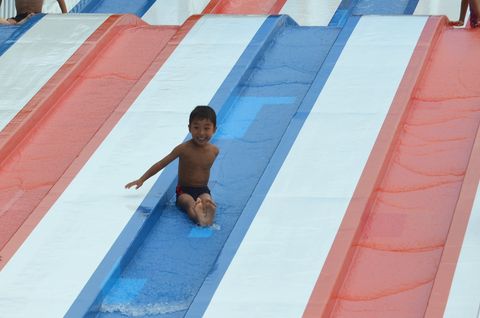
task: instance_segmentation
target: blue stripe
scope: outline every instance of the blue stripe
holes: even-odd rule
[[[65,317],[69,318],[80,317],[97,317],[97,310],[105,297],[117,282],[118,278],[135,254],[145,238],[165,211],[165,207],[171,206],[169,199],[173,198],[177,177],[178,162],[175,162],[165,168],[146,197],[101,263],[70,308]],[[211,102],[212,107],[216,109],[219,123],[228,113],[228,101],[231,95],[238,90],[239,83],[250,74],[252,62],[258,60],[258,55],[263,52],[268,43],[272,33],[277,31],[284,22],[285,18],[273,17],[268,17],[254,37]]]
[[[102,0],[98,1],[94,0],[82,0],[69,12],[76,13],[104,13],[127,14],[134,14],[140,17],[144,15],[153,4],[155,0],[132,1],[130,0]]]
[[[24,23],[20,25],[0,25],[0,56],[4,54],[12,45],[20,39],[23,34],[24,34],[31,28],[41,19],[46,15],[44,14],[36,14]]]
[[[409,0],[409,1],[405,9],[404,14],[411,15],[413,15],[419,0]]]
[[[353,14],[353,11],[357,4],[359,0],[342,0],[328,25],[331,27],[343,27],[347,21],[349,17]]]
[[[289,125],[269,164],[264,173],[231,234],[225,244],[214,266],[215,270],[209,274],[188,310],[185,317],[195,318],[203,316],[221,280],[232,260],[237,250],[266,195],[273,181],[278,173],[306,118],[310,112],[319,94],[326,82],[348,39],[353,31],[359,19],[358,17],[351,17],[343,28],[325,60],[311,87]]]

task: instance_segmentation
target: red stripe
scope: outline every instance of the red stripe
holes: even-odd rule
[[[203,14],[271,14],[278,13],[283,6],[287,0],[264,0],[260,1],[256,0],[212,0],[206,7],[203,12]]]
[[[210,0],[210,1],[207,6],[206,6],[202,12],[202,14],[211,14],[215,9],[218,5],[222,3],[222,0]]]
[[[43,117],[52,107],[66,88],[72,85],[72,81],[76,78],[83,68],[91,61],[97,50],[88,45],[82,45],[77,51],[59,70],[45,85],[2,130],[0,136],[0,164],[5,161],[15,148],[28,134],[35,125],[39,119]],[[107,32],[114,24],[118,23],[119,16],[110,16],[86,41],[98,43],[96,48],[100,48],[111,39],[112,33]]]
[[[480,130],[477,130],[474,146],[469,160],[462,187],[456,207],[436,277],[433,286],[425,317],[426,318],[443,317],[446,306],[451,285],[468,223],[480,178]],[[444,58],[449,62],[442,70],[442,74],[447,74],[452,80],[449,84],[449,89],[454,91],[457,96],[473,96],[461,104],[476,109],[480,103],[480,97],[478,97],[478,89],[480,85],[480,67],[478,60],[480,53],[480,32],[474,32],[463,29],[449,29],[445,34],[438,51],[444,54]]]
[[[402,128],[409,112],[409,103],[418,81],[422,76],[432,49],[432,45],[446,21],[436,17],[430,17],[422,33],[383,125],[354,193],[353,198],[348,207],[346,213],[332,247],[317,281],[304,313],[303,317],[329,317],[334,311],[341,298],[346,298],[350,296],[342,288],[348,281],[352,270],[358,270],[351,267],[352,263],[358,252],[358,248],[371,212],[375,207],[378,191],[385,175],[390,167],[390,163],[395,154],[396,141],[402,132]],[[367,307],[357,312],[361,314],[343,313],[346,317],[371,317],[372,313]],[[372,280],[366,284],[376,282],[375,273],[363,273],[363,277]],[[390,317],[397,317],[394,311]],[[359,298],[356,303],[363,303]]]
[[[12,137],[19,141],[16,147],[10,151],[8,158],[2,162],[0,173],[0,186],[1,190],[0,206],[7,207],[0,216],[1,249],[0,269],[4,266],[43,217],[97,148],[149,82],[198,19],[198,17],[191,18],[180,28],[170,27],[149,26],[134,16],[114,16],[95,32],[42,89],[33,100],[41,100],[26,108],[40,107],[42,113],[31,120],[30,124],[33,128],[19,136]]]
[[[285,4],[287,0],[278,0],[272,7],[270,11],[269,10],[269,14],[279,14],[281,10]]]

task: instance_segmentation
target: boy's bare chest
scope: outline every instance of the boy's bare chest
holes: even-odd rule
[[[215,159],[215,154],[211,151],[200,149],[202,150],[190,151],[186,151],[180,155],[180,164],[193,168],[203,168],[207,169],[211,167]]]

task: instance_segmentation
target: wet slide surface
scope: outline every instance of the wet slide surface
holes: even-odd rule
[[[113,16],[103,26],[86,41],[95,48],[93,53],[81,48],[49,81],[22,110],[15,121],[4,129],[3,136],[11,134],[9,142],[16,145],[7,154],[2,147],[1,153],[8,158],[3,160],[0,175],[2,194],[0,198],[1,213],[0,218],[0,246],[2,267],[19,245],[28,235],[34,226],[48,210],[48,204],[43,204],[41,212],[37,207],[99,129],[117,108],[120,103],[177,30],[177,27],[155,27],[149,26],[133,16]],[[30,132],[24,126],[35,125],[35,134],[24,136]],[[39,113],[32,124],[27,121],[35,112]],[[73,69],[75,64],[86,66],[85,70]],[[68,86],[68,94],[63,94],[64,86]],[[29,222],[19,231],[28,218]],[[20,127],[9,127],[15,124]],[[36,208],[36,213],[31,215]],[[16,237],[12,240],[14,233]]]
[[[260,2],[253,0],[211,0],[207,6],[204,10],[205,13],[214,14],[241,14],[276,13],[282,8],[286,1],[287,0],[267,0]]]
[[[339,0],[328,0],[324,1],[310,0],[276,0],[256,1],[248,0],[244,1],[234,0],[166,0],[162,1],[155,1],[142,18],[147,22],[153,24],[179,24],[192,14],[287,14],[296,21],[299,25],[324,26],[328,25],[341,1]]]
[[[477,133],[455,213],[453,221],[451,225],[432,293],[425,317],[436,317],[442,315],[446,317],[474,317],[479,315],[480,303],[480,282],[477,274],[479,261],[479,206],[479,198],[478,185],[480,177],[479,172],[480,159],[479,154],[479,129]],[[450,95],[464,99],[466,104],[479,105],[480,101],[479,77],[474,75],[478,72],[478,67],[474,62],[479,53],[480,31],[468,30],[454,30],[445,35],[443,46],[461,41],[457,46],[462,48],[461,52],[451,53],[459,55],[458,64],[451,76],[456,80],[452,83]]]
[[[214,292],[212,299],[199,299],[207,309],[204,317],[300,317],[309,303],[309,297],[319,275],[357,183],[388,110],[425,22],[427,18],[397,17],[375,17],[361,17],[357,25],[353,17],[353,31],[328,77],[322,90],[314,95],[314,105],[310,112],[298,114],[307,115],[304,123],[263,202],[256,214],[231,262],[222,255],[221,265],[229,264],[218,286],[206,282]],[[399,45],[384,45],[390,41]],[[217,280],[217,272],[210,275]],[[385,71],[387,61],[389,72]],[[372,91],[371,87],[380,88]],[[386,62],[380,65],[379,60]]]
[[[311,0],[268,0],[262,1],[246,0],[159,0],[125,1],[121,2],[109,0],[96,1],[88,0],[81,0],[79,1],[71,1],[73,6],[70,12],[79,13],[127,13],[134,14],[142,18],[146,22],[150,24],[163,25],[181,25],[189,16],[197,14],[286,14],[293,18],[300,25],[323,26],[328,24],[342,0],[327,0],[323,1]],[[56,7],[56,3],[49,3],[47,12],[57,12]]]
[[[248,54],[260,43],[268,48],[258,56],[254,57],[246,78],[239,83],[225,105],[218,95],[225,95],[221,88],[210,104],[219,110],[219,130],[215,137],[215,142],[222,150],[212,172],[211,188],[218,205],[217,216],[214,227],[206,229],[192,227],[191,223],[175,206],[173,197],[158,211],[161,215],[144,242],[101,305],[99,317],[121,317],[125,315],[148,315],[152,317],[184,317],[187,309],[212,268],[220,252],[270,160],[288,125],[310,87],[318,71],[338,34],[339,29],[302,28],[284,17],[269,19],[263,28],[269,28],[268,23],[286,23],[266,42],[264,38],[272,33],[260,30],[244,54]],[[249,60],[240,58],[239,65]]]
[[[0,101],[0,130],[4,129],[29,101],[62,66],[95,30],[107,19],[108,15],[101,16],[73,17],[67,19],[57,16],[45,16],[24,33],[0,58],[0,74],[4,80],[0,81],[0,89],[3,95]],[[24,77],[24,72],[29,72],[28,78]],[[17,63],[19,59],[23,61],[22,65]],[[64,42],[58,42],[58,38],[62,38]]]
[[[117,1],[106,0],[94,1],[88,1],[81,0],[77,4],[70,12],[77,13],[102,13],[131,14],[137,15],[138,17],[142,17],[145,13],[152,5],[156,1],[152,0],[132,1],[125,0]]]
[[[116,227],[112,234],[114,240],[109,242],[106,256],[65,317],[78,317],[86,314],[90,306],[97,296],[103,296],[105,291],[101,290],[114,271],[123,270],[119,264],[131,246],[131,237],[137,235],[137,226],[142,227],[147,218],[154,222],[159,216],[163,217],[161,210],[165,201],[163,197],[171,195],[176,183],[176,167],[172,165],[162,173],[156,183],[153,177],[136,191],[123,189],[123,185],[130,180],[138,177],[153,163],[170,151],[186,137],[188,116],[195,104],[208,104],[267,17],[256,16],[248,17],[229,17],[212,15],[202,17],[182,41],[138,97],[129,108],[110,135],[103,141],[102,146],[93,156],[60,200],[64,205],[73,199],[81,208],[87,201],[89,208],[88,213],[98,216],[107,213],[111,218],[102,218],[103,226],[112,229],[110,222],[117,224],[119,216],[130,216],[131,221]],[[101,193],[86,194],[90,199],[76,196],[92,183],[102,182]],[[188,228],[195,228],[194,224],[175,208],[175,215],[183,217],[182,224]],[[133,280],[133,287],[143,285],[141,280]],[[159,265],[155,264],[148,268],[158,274],[155,269]],[[168,242],[175,242],[176,238],[172,234]],[[98,223],[95,217],[87,221]],[[115,173],[119,169],[125,172],[121,174]],[[103,233],[94,234],[103,237]],[[96,275],[104,270],[103,275]],[[160,210],[154,207],[161,205]],[[140,234],[141,240],[145,233]]]
[[[37,14],[22,25],[0,25],[0,56],[9,48],[26,32],[41,19],[45,15],[41,14]]]
[[[2,182],[11,182],[3,188],[20,194],[1,199],[10,200],[2,214],[2,225],[11,225],[2,231],[2,240],[9,239],[5,235],[16,234],[2,250],[2,269],[0,279],[2,286],[18,286],[2,288],[0,300],[3,313],[11,317],[23,317],[33,315],[28,311],[33,308],[35,315],[54,316],[63,316],[84,285],[81,272],[90,270],[88,263],[93,262],[93,270],[98,266],[93,255],[101,245],[93,238],[99,233],[105,240],[105,231],[96,232],[92,226],[87,226],[92,232],[86,237],[79,220],[73,221],[72,216],[94,220],[94,224],[101,224],[100,220],[86,214],[90,209],[78,206],[82,213],[76,213],[73,205],[66,203],[69,208],[54,206],[81,168],[125,111],[117,105],[124,101],[125,94],[134,99],[137,95],[133,86],[143,89],[146,69],[153,69],[154,73],[169,55],[158,54],[176,32],[177,28],[148,27],[136,17],[118,17],[120,21],[109,39],[107,47],[102,47],[99,41],[106,30],[102,27],[87,42],[98,50],[86,68],[77,73],[68,94],[61,94],[58,103],[63,107],[51,109],[35,128],[35,134],[23,139],[16,151],[4,164]],[[89,237],[94,239],[96,244],[86,244],[90,257],[84,258],[78,252],[80,246],[73,247],[66,237],[54,239],[55,244],[46,243],[53,236],[62,235],[73,225],[76,231],[69,231],[68,237],[75,241],[76,233],[83,237],[76,242],[87,242]],[[73,58],[81,67],[86,47],[82,47]],[[45,286],[41,283],[47,283],[55,304],[45,298]],[[89,106],[73,98],[79,94],[90,99]],[[32,307],[19,306],[14,299],[26,299]],[[35,279],[30,275],[45,277],[52,275],[66,276],[41,280]],[[115,96],[100,97],[107,92],[107,86]],[[54,255],[64,255],[65,259],[58,263]],[[118,212],[113,219],[117,222],[123,218]],[[135,48],[126,50],[125,45],[137,44]],[[173,48],[181,38],[182,34],[172,42]],[[61,218],[66,219],[66,228],[61,225]],[[108,229],[114,228],[116,223],[109,222]],[[69,281],[66,277],[76,277],[76,282]],[[84,191],[80,197],[84,197],[92,191]],[[78,262],[74,260],[78,255],[83,259]],[[137,63],[131,63],[132,53]],[[172,48],[168,48],[161,53],[167,53]],[[21,217],[25,222],[19,227]],[[75,272],[68,274],[66,268]],[[100,261],[105,254],[100,252]],[[83,277],[88,280],[91,273]],[[92,106],[91,112],[84,111]],[[65,249],[61,246],[60,242],[65,243]],[[130,215],[124,215],[128,221]],[[21,245],[21,251],[15,251]],[[66,256],[70,251],[74,255]],[[73,262],[65,266],[67,261]],[[38,265],[29,266],[33,262]]]
[[[479,36],[470,30],[455,30],[442,26],[443,30],[434,46],[430,59],[409,103],[405,120],[398,132],[386,171],[374,196],[374,200],[370,210],[364,211],[366,219],[358,238],[353,244],[354,253],[337,294],[331,296],[335,304],[329,316],[336,317],[423,317],[430,298],[430,294],[445,244],[480,121],[479,82],[475,59],[480,52]]]
[[[233,244],[226,244],[251,199],[261,202],[258,186],[271,171],[270,165],[290,123],[306,119],[308,113],[298,112],[300,100],[313,84],[311,71],[316,70],[339,30],[301,27],[291,23],[276,31],[272,47],[260,54],[264,59],[242,60],[234,67],[245,71],[239,85],[225,89],[234,82],[229,78],[212,98],[219,85],[212,84],[204,95],[204,87],[221,69],[220,83],[237,58],[218,67],[209,63],[220,59],[231,42],[219,47],[214,25],[203,21],[212,54],[220,52],[220,57],[202,60],[205,67],[190,73],[184,69],[156,82],[142,100],[142,108],[133,112],[103,146],[104,140],[183,37],[178,27],[152,27],[130,17],[108,32],[104,28],[117,17],[97,16],[71,17],[70,26],[61,28],[62,17],[42,17],[26,33],[16,38],[12,28],[6,42],[20,40],[5,51],[0,63],[4,63],[20,52],[23,59],[37,58],[29,82],[22,78],[0,83],[7,93],[0,102],[4,127],[0,136],[2,167],[0,173],[0,229],[0,268],[0,285],[7,287],[0,294],[0,307],[12,317],[32,309],[63,315],[88,280],[100,287],[99,280],[89,278],[128,222],[154,215],[160,219],[152,231],[153,241],[147,240],[124,273],[99,307],[93,306],[91,316],[120,317],[120,313],[150,314],[160,317],[195,317],[207,307],[214,289],[192,300],[201,286],[209,285],[220,276],[217,256],[234,255]],[[451,258],[444,259],[444,246],[452,233],[450,225],[465,186],[464,175],[472,164],[470,155],[478,129],[478,71],[474,65],[478,49],[478,34],[470,30],[444,29],[409,104],[404,125],[397,135],[377,188],[353,246],[354,259],[345,263],[347,273],[331,300],[334,305],[330,315],[339,317],[372,316],[381,310],[395,311],[400,316],[422,317],[432,296],[432,285],[439,279],[438,264],[451,262]],[[295,279],[288,289],[292,295],[278,287],[267,291],[247,285],[276,275],[286,262],[298,269],[297,258],[278,248],[286,236],[292,244],[291,215],[281,218],[274,214],[290,200],[278,201],[280,196],[304,189],[291,209],[305,216],[312,210],[304,194],[319,185],[307,186],[297,170],[298,182],[286,173],[268,201],[271,211],[260,213],[242,250],[234,265],[261,259],[268,271],[262,274],[262,266],[253,266],[246,277],[241,266],[232,267],[223,286],[232,287],[219,293],[207,311],[210,317],[232,317],[229,296],[236,300],[236,314],[243,318],[258,309],[273,315],[291,317],[280,304],[294,303],[295,287],[308,295],[308,284]],[[195,228],[174,206],[172,192],[175,168],[165,171],[152,188],[126,194],[116,186],[136,177],[174,141],[179,143],[185,131],[185,120],[192,104],[212,103],[217,108],[222,125],[215,140],[223,150],[212,176],[212,188],[221,205],[217,224],[209,229]],[[198,91],[198,85],[183,86],[185,79],[203,73],[200,92],[179,108],[174,102],[155,110],[159,97],[170,83],[178,89],[174,95],[186,98],[184,91]],[[464,282],[453,284],[446,317],[466,316],[460,309],[467,300],[478,307],[474,297],[465,297]],[[28,40],[30,30],[37,36],[47,32],[57,57],[45,64],[41,46]],[[297,227],[307,224],[313,235],[332,227],[335,217],[325,212],[325,219],[309,218]],[[318,148],[318,130],[311,130],[312,146],[298,145],[298,165],[303,167],[313,155],[309,150]],[[358,1],[355,14],[380,13],[376,1]],[[329,241],[316,235],[311,248],[328,254]],[[189,45],[182,54],[183,66],[192,61],[191,48],[203,46],[202,40]],[[283,270],[276,282],[288,284],[296,272]],[[397,1],[394,9],[404,14],[413,1]],[[36,226],[30,237],[8,267],[9,258]],[[42,292],[47,285],[54,292],[55,304]],[[66,48],[56,38],[74,34]],[[150,146],[158,143],[159,136],[181,136],[177,139],[162,138],[162,148]],[[7,85],[27,82],[32,84],[27,90]],[[14,307],[18,299],[27,299],[31,306]],[[16,76],[11,67],[1,64],[0,71]],[[315,43],[315,53],[303,48],[304,42]],[[311,117],[318,119],[333,118],[328,111]],[[323,127],[333,122],[325,120],[308,126]],[[46,27],[43,20],[57,25],[54,33]],[[240,27],[229,36],[233,39],[246,30]],[[105,272],[123,269],[112,262]],[[459,264],[459,272],[470,264],[468,258]],[[340,95],[346,95],[344,85],[337,85]],[[227,10],[235,10],[236,1],[230,1]],[[359,167],[358,161],[351,150],[349,157]],[[92,23],[81,30],[83,18]],[[249,301],[256,304],[261,300],[265,306],[248,306]],[[455,275],[465,281],[471,273]],[[351,178],[351,174],[341,170],[342,178]],[[337,105],[336,99],[321,104]],[[352,63],[345,74],[357,68]],[[259,240],[266,231],[272,236]],[[241,182],[224,183],[225,178]],[[139,64],[130,62],[140,56]],[[285,57],[285,48],[293,54]],[[316,153],[316,162],[324,153]],[[201,272],[192,276],[192,268]],[[45,213],[46,223],[39,222]],[[321,226],[312,226],[315,219]],[[457,234],[463,238],[464,229]]]

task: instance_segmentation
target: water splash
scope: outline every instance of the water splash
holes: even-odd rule
[[[119,313],[131,317],[139,317],[153,315],[158,315],[172,313],[187,310],[190,302],[179,302],[177,303],[164,303],[142,304],[102,304],[99,311],[103,313]]]

